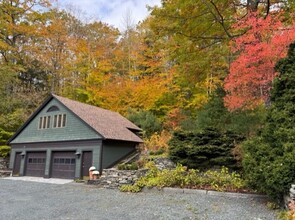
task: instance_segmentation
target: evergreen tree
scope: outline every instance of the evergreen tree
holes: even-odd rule
[[[244,158],[243,163],[246,176],[250,184],[259,190],[266,193],[275,199],[282,199],[283,195],[287,193],[291,183],[294,183],[295,179],[295,95],[295,42],[290,45],[287,57],[279,61],[276,66],[276,71],[280,73],[274,82],[271,97],[271,106],[267,117],[265,126],[261,132],[260,136],[257,137],[244,143],[243,147],[244,151]]]

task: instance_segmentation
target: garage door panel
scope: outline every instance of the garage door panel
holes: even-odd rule
[[[52,160],[51,177],[56,178],[60,178],[73,179],[75,176],[75,169],[76,165],[75,152],[71,151],[69,152],[53,152]]]
[[[28,152],[27,154],[26,167],[25,174],[26,176],[30,176],[43,177],[45,173],[46,156],[46,152]]]

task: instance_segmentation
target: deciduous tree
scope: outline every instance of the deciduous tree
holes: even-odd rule
[[[234,39],[232,46],[232,53],[237,53],[237,58],[230,64],[230,74],[226,77],[224,87],[228,94],[225,98],[225,104],[230,110],[239,109],[253,109],[261,104],[268,104],[271,85],[276,74],[274,68],[275,64],[278,60],[286,55],[287,47],[295,38],[295,25],[284,25],[280,20],[279,16],[270,15],[265,18],[261,17],[256,13],[250,13],[246,19],[233,25],[241,31],[243,30],[247,32]]]

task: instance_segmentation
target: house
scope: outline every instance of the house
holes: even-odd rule
[[[75,101],[66,98],[51,94],[14,135],[8,142],[11,147],[10,162],[9,166],[12,170],[13,175],[18,176],[35,176],[47,178],[62,178],[73,179],[82,178],[89,175],[88,171],[91,166],[95,166],[100,172],[105,168],[109,168],[136,150],[136,146],[144,141],[136,134],[142,130],[118,113]]]

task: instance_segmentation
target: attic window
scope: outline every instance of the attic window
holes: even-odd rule
[[[43,116],[45,117],[40,117],[39,120],[39,129],[46,129],[50,128],[50,122],[51,116]]]
[[[57,114],[59,115],[54,115],[53,128],[58,128],[65,127],[66,125],[66,114]]]
[[[54,105],[50,107],[47,111],[48,112],[59,111],[60,109],[56,106]]]

